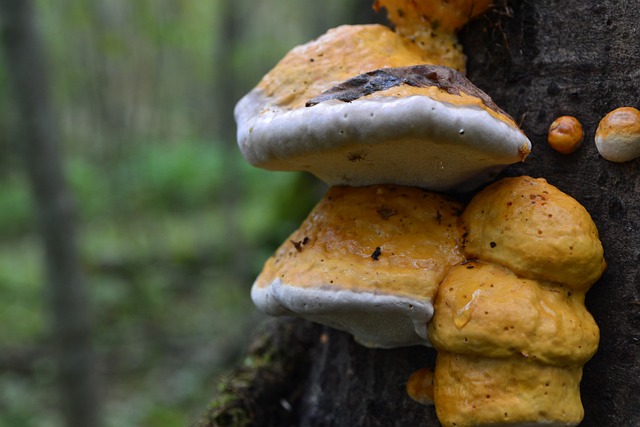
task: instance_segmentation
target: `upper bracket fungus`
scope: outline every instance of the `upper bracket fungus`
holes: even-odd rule
[[[299,170],[311,172],[330,185],[350,185],[393,184],[414,186],[441,191],[454,189],[467,190],[491,179],[507,165],[524,160],[532,148],[529,140],[510,117],[496,106],[489,97],[456,71],[442,66],[419,65],[423,58],[397,40],[395,33],[378,25],[337,28],[309,44],[295,48],[247,95],[237,104],[235,112],[238,125],[238,144],[245,158],[253,165],[272,170]]]

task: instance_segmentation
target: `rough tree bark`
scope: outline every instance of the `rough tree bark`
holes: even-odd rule
[[[59,379],[62,393],[63,412],[69,427],[101,426],[99,417],[97,387],[90,340],[90,326],[85,285],[79,262],[75,229],[75,210],[71,195],[64,178],[58,133],[49,96],[49,85],[46,62],[40,39],[35,27],[32,1],[26,0],[0,0],[0,27],[9,80],[13,90],[18,112],[17,134],[22,156],[32,193],[44,249],[47,300],[50,311],[53,329],[52,340],[55,348]]]
[[[613,108],[626,105],[640,107],[640,9],[636,0],[585,2],[581,1],[521,0],[501,5],[463,31],[461,39],[469,58],[468,76],[518,121],[533,143],[533,152],[526,162],[508,169],[504,175],[528,175],[544,178],[582,203],[591,214],[600,231],[608,264],[607,272],[588,294],[586,304],[602,330],[599,352],[585,367],[581,390],[585,410],[584,427],[640,426],[640,219],[640,159],[624,164],[609,163],[598,155],[593,140],[598,121]],[[427,348],[372,350],[359,346],[346,334],[302,321],[284,320],[267,335],[274,345],[297,351],[290,343],[304,338],[306,344],[297,361],[302,370],[268,371],[286,379],[288,387],[270,388],[263,374],[247,388],[229,388],[230,381],[223,383],[217,396],[225,396],[199,421],[202,426],[235,425],[275,426],[439,426],[434,409],[413,403],[405,394],[405,381],[416,368],[434,365],[435,352]],[[578,117],[585,129],[585,142],[577,152],[568,156],[555,153],[546,143],[546,131],[554,118],[566,114]],[[229,407],[260,408],[247,423],[222,416]],[[288,360],[296,360],[288,351]]]

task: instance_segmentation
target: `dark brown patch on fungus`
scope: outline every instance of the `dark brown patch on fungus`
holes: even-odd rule
[[[290,240],[290,241],[293,245],[298,253],[302,251],[302,243],[303,242],[299,241]]]
[[[366,153],[361,151],[362,152],[352,152],[347,155],[347,159],[352,162],[356,162],[364,160],[366,160]]]
[[[495,111],[508,116],[504,111],[500,109],[486,93],[476,87],[461,73],[448,67],[432,65],[416,65],[406,67],[384,68],[364,73],[338,84],[306,102],[305,106],[310,107],[329,100],[339,100],[345,102],[350,102],[373,93],[402,85],[407,85],[415,87],[424,87],[435,86],[453,95],[458,95],[462,92],[480,99],[487,107]]]
[[[380,217],[384,220],[388,220],[391,217],[397,214],[397,212],[395,209],[387,207],[388,206],[382,206],[376,211]]]
[[[382,253],[381,254],[381,249],[380,247],[376,247],[376,248],[372,254],[371,253],[371,258],[376,261],[380,259],[379,258]]]

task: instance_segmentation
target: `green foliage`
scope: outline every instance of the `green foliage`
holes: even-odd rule
[[[0,235],[5,236],[11,236],[22,235],[29,232],[33,226],[33,218],[27,185],[24,178],[15,173],[3,178],[0,185]]]
[[[78,214],[81,256],[94,314],[94,338],[103,381],[106,427],[151,426],[183,426],[196,419],[209,401],[216,376],[238,356],[257,317],[249,297],[249,287],[265,260],[296,227],[324,190],[315,180],[296,173],[263,171],[250,167],[241,158],[233,140],[232,108],[238,97],[245,93],[294,45],[309,40],[332,26],[348,22],[352,2],[333,0],[322,2],[199,0],[36,0],[37,22],[46,43],[54,111],[63,144],[67,179],[74,193]],[[62,426],[49,335],[51,325],[46,296],[40,244],[25,177],[15,152],[21,141],[10,141],[11,125],[17,114],[10,99],[4,64],[0,58],[0,325],[0,355],[29,353],[18,367],[0,366],[0,426]]]
[[[5,427],[57,427],[62,425],[62,421],[53,406],[51,397],[53,396],[52,390],[53,378],[51,374],[50,361],[39,363],[46,366],[39,367],[31,377],[9,373],[0,373],[0,400],[2,407],[0,414],[0,426]]]
[[[169,426],[187,425],[190,418],[194,420],[208,399],[214,374],[236,356],[250,328],[249,319],[253,312],[248,291],[251,282],[239,280],[256,275],[263,261],[275,249],[274,229],[282,223],[278,217],[284,195],[296,188],[298,174],[265,172],[244,165],[235,151],[230,152],[213,143],[188,140],[139,145],[108,173],[89,159],[78,156],[68,162],[68,177],[77,198],[82,226],[81,248],[94,309],[95,339],[100,359],[112,371],[108,404],[108,426]],[[5,180],[5,192],[0,192],[0,206],[7,206],[0,216],[0,222],[7,232],[12,225],[21,224],[22,231],[8,232],[0,243],[0,324],[12,326],[0,329],[0,346],[16,348],[37,346],[46,349],[48,330],[38,240],[32,232],[31,223],[19,216],[29,212],[28,191],[23,181]],[[0,412],[0,425],[17,426],[42,425],[37,411],[28,405],[17,405],[13,411]],[[35,370],[33,380],[6,379],[5,384],[13,394],[0,395],[0,406],[8,404],[14,395],[27,399],[28,390],[48,372]],[[251,262],[239,276],[232,267],[237,255],[228,244],[229,228],[244,242],[242,258]],[[238,176],[228,203],[220,203],[230,176]],[[36,360],[46,361],[46,352],[37,355]],[[280,233],[283,239],[291,230],[284,228]],[[54,391],[49,372],[48,391]]]
[[[163,144],[158,147],[146,145],[130,154],[115,167],[113,181],[118,186],[123,205],[117,209],[126,211],[143,209],[147,210],[179,212],[196,209],[215,201],[218,193],[225,180],[223,168],[224,162],[228,162],[219,146],[210,142],[197,143],[182,142],[173,144]]]
[[[85,158],[79,157],[74,157],[68,162],[67,173],[67,178],[73,194],[76,200],[77,205],[81,218],[93,218],[98,217],[102,214],[108,212],[108,204],[110,200],[109,193],[109,180],[105,178],[98,168]]]

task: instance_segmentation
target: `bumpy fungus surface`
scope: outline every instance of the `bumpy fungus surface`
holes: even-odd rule
[[[584,413],[580,398],[579,385],[582,375],[582,367],[561,367],[546,365],[517,356],[502,359],[451,353],[444,351],[438,351],[434,381],[434,388],[437,417],[445,427],[505,426],[516,427],[532,427],[536,426],[555,427],[575,426],[582,420]]]
[[[386,8],[389,20],[394,24],[397,33],[403,37],[408,43],[416,45],[430,56],[439,58],[441,64],[448,62],[448,66],[464,73],[466,60],[461,47],[457,40],[456,32],[470,20],[484,13],[491,4],[491,0],[452,0],[448,1],[434,0],[411,1],[401,0],[375,0],[374,9]]]
[[[594,355],[597,349],[599,337],[598,327],[584,305],[584,294],[555,284],[520,278],[506,268],[478,261],[472,261],[454,268],[440,286],[436,308],[437,314],[430,324],[429,335],[434,346],[455,353],[463,353],[489,357],[521,356],[544,363],[558,365],[582,365]]]
[[[425,405],[434,400],[438,417],[444,426],[574,426],[582,420],[583,411],[578,390],[584,364],[597,352],[599,329],[584,305],[585,294],[605,269],[602,246],[591,217],[577,201],[541,179],[520,177],[504,179],[485,188],[465,206],[439,194],[405,186],[332,187],[295,233],[271,257],[252,288],[252,298],[260,310],[273,315],[293,314],[350,332],[360,342],[367,346],[390,347],[431,343],[439,352],[432,384],[428,369],[416,372],[407,383],[408,395]]]
[[[585,293],[605,270],[602,248],[595,225],[586,211],[577,201],[541,179],[519,177],[505,179],[487,187],[472,199],[462,217],[466,238],[463,251],[468,261],[453,268],[441,284],[435,303],[435,314],[429,326],[429,338],[438,351],[434,383],[434,397],[438,418],[445,427],[480,426],[570,426],[579,424],[583,415],[579,392],[582,367],[598,349],[599,329],[584,305]]]
[[[572,289],[581,290],[587,289],[600,277],[605,266],[602,247],[596,227],[586,209],[577,201],[541,179],[520,177],[504,179],[490,186],[475,196],[465,210],[464,222],[467,229],[465,252],[469,259],[476,258],[507,267],[521,277],[560,283]]]
[[[415,188],[392,186],[371,186],[367,187],[332,187],[302,224],[267,262],[252,290],[252,297],[258,308],[271,315],[294,314],[350,332],[362,343],[369,346],[388,347],[407,345],[426,344],[426,323],[432,316],[432,301],[440,283],[449,269],[463,260],[458,246],[461,236],[457,224],[462,206],[451,199]]]

